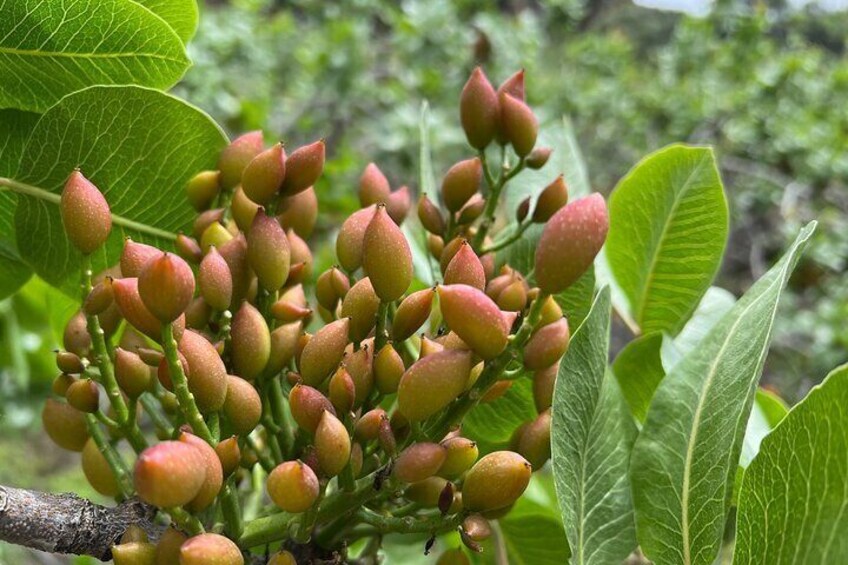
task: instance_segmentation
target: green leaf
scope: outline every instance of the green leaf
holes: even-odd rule
[[[32,274],[32,270],[23,262],[18,252],[13,227],[14,211],[17,199],[15,195],[0,188],[0,300],[12,294],[25,283]],[[26,142],[39,117],[38,114],[9,109],[0,110],[0,177],[10,177],[16,173]]]
[[[506,448],[514,432],[520,425],[533,419],[537,416],[532,390],[532,380],[529,374],[516,380],[507,392],[495,401],[480,404],[471,411],[463,421],[463,431],[466,436],[478,442],[481,453],[486,453],[500,449]]]
[[[710,564],[719,552],[745,428],[766,354],[782,289],[815,228],[812,223],[805,227],[784,257],[750,289],[708,334],[700,344],[670,370],[655,393],[643,428],[634,446],[631,461],[631,476],[639,543],[646,556],[656,564]]]
[[[0,39],[0,106],[43,111],[67,94],[93,85],[106,84],[137,84],[164,89],[176,84],[190,64],[183,43],[169,25],[146,8],[129,0],[0,0],[0,21],[11,24]]]
[[[644,421],[651,401],[655,391],[665,375],[661,355],[661,350],[663,342],[663,334],[654,332],[640,337],[630,342],[619,352],[612,366],[612,370],[619,384],[622,394],[630,408],[631,413],[640,423]]]
[[[629,303],[631,317],[645,333],[661,330],[675,335],[690,317],[715,276],[720,264],[728,233],[728,217],[726,200],[712,150],[708,148],[673,145],[647,156],[619,182],[610,199],[610,229],[606,245],[606,256],[613,274]]]
[[[844,534],[848,526],[848,414],[848,365],[834,370],[822,384],[812,389],[805,399],[792,409],[781,424],[764,439],[759,453],[747,469],[741,489],[737,519],[737,536],[733,564],[757,564],[772,565],[796,563],[844,563],[848,561],[848,538]]]
[[[113,212],[113,230],[106,247],[93,255],[96,270],[117,263],[125,237],[167,247],[175,232],[189,227],[195,214],[184,197],[184,185],[195,172],[214,166],[219,152],[227,142],[225,135],[207,115],[178,99],[158,91],[141,87],[98,86],[69,95],[43,115],[34,129],[24,152],[17,180],[39,188],[35,195],[20,196],[15,218],[18,241],[28,241],[19,251],[37,273],[53,285],[74,289],[79,265],[79,255],[66,240],[57,204],[58,196],[69,173],[77,166],[104,192]]]
[[[165,21],[185,44],[193,37],[197,27],[199,18],[197,2],[194,0],[133,0],[137,3],[142,5]]]
[[[778,396],[774,393],[770,391],[762,389],[758,389],[756,395],[756,403],[761,409],[766,420],[772,428],[777,426],[789,412],[789,408],[783,399]]]
[[[607,362],[610,334],[610,291],[606,286],[600,292],[586,320],[574,335],[567,353],[562,362],[555,386],[552,429],[552,460],[557,493],[568,540],[573,553],[572,562],[580,564],[621,562],[636,547],[635,528],[627,470],[630,453],[637,431],[614,377],[607,369]]]
[[[710,287],[707,291],[690,319],[676,337],[671,337],[666,333],[662,348],[662,356],[664,368],[668,371],[687,354],[699,345],[703,339],[721,318],[732,308],[736,301],[735,296],[727,290],[717,287]]]

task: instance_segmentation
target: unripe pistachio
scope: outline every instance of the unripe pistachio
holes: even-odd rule
[[[260,207],[260,205],[250,199],[245,193],[242,187],[238,186],[233,194],[230,206],[233,219],[240,230],[246,232],[249,230],[255,216]]]
[[[315,290],[316,298],[321,306],[331,311],[335,309],[339,300],[345,297],[350,288],[350,284],[346,276],[337,267],[332,267],[320,275],[317,280]]]
[[[518,452],[529,461],[534,470],[539,470],[551,458],[551,415],[550,410],[545,410],[525,428],[519,439],[518,446]]]
[[[214,170],[206,170],[198,173],[188,181],[186,188],[187,199],[194,209],[199,212],[207,210],[211,205],[217,196],[220,190],[220,171]]]
[[[228,264],[213,245],[201,262],[198,274],[198,282],[200,294],[211,307],[219,311],[227,310],[231,304],[233,283]]]
[[[453,165],[446,174],[442,182],[441,191],[443,201],[448,210],[454,213],[459,211],[473,195],[477,193],[483,176],[483,170],[481,160],[477,157],[461,161]]]
[[[447,285],[459,284],[466,285],[476,288],[482,291],[485,287],[486,283],[485,273],[481,262],[471,246],[467,241],[463,241],[459,249],[450,261],[445,271],[444,278],[444,283]]]
[[[419,360],[423,358],[433,354],[444,350],[445,348],[443,344],[431,339],[422,334],[421,339],[419,355]]]
[[[317,219],[318,211],[318,200],[313,186],[309,188],[293,196],[282,199],[278,206],[278,220],[285,230],[291,229],[300,237],[306,239],[312,234]]]
[[[358,408],[370,395],[374,386],[373,364],[374,360],[373,349],[373,339],[363,341],[359,350],[354,351],[352,345],[345,348],[344,361],[345,367],[352,379],[354,384],[356,393],[355,397],[354,408]]]
[[[426,479],[436,474],[446,459],[446,449],[439,444],[422,442],[414,444],[404,450],[396,459],[393,469],[395,476],[401,481],[407,483],[415,483]]]
[[[568,192],[563,175],[559,175],[555,180],[545,187],[538,197],[537,203],[533,213],[533,222],[538,223],[545,223],[559,210],[567,204],[568,200]]]
[[[548,161],[553,150],[549,147],[536,147],[529,153],[525,159],[525,164],[529,169],[538,170],[544,167]]]
[[[199,333],[191,330],[186,330],[179,342],[179,352],[185,360],[189,370],[186,375],[188,386],[194,397],[200,411],[205,413],[218,411],[223,407],[227,394],[227,375],[226,368],[214,345]]]
[[[223,471],[221,463],[214,449],[207,443],[197,436],[183,431],[179,437],[179,441],[185,444],[193,446],[200,452],[204,460],[204,467],[205,479],[196,496],[186,505],[186,509],[196,513],[209,507],[215,500],[223,485]]]
[[[523,311],[527,304],[527,286],[525,282],[519,279],[514,281],[501,291],[497,298],[496,304],[503,310],[510,312],[519,312]]]
[[[351,450],[351,440],[343,423],[330,411],[325,411],[322,416],[315,432],[315,439],[314,443],[318,462],[323,473],[330,477],[338,475],[349,461]]]
[[[495,401],[502,397],[511,387],[514,382],[510,380],[501,380],[496,382],[485,391],[480,399],[480,403],[490,403]]]
[[[466,343],[454,332],[451,331],[437,339],[443,345],[445,349],[464,350],[469,351],[471,350],[470,346]]]
[[[336,371],[331,378],[329,384],[329,398],[337,413],[343,414],[349,412],[353,407],[356,397],[356,388],[352,378],[343,364]]]
[[[498,124],[499,106],[497,93],[480,67],[476,67],[464,87],[460,97],[460,118],[463,129],[470,145],[476,149],[484,149],[494,138]]]
[[[231,352],[233,365],[238,375],[248,380],[252,380],[261,374],[265,368],[270,357],[271,349],[270,331],[264,318],[260,312],[248,302],[244,302],[233,318],[231,334],[232,351]]]
[[[85,416],[80,411],[65,403],[48,398],[42,412],[42,423],[45,431],[53,442],[62,448],[71,451],[81,451],[89,437]]]
[[[441,444],[446,450],[446,456],[444,462],[438,471],[438,476],[448,479],[456,479],[471,467],[477,459],[479,452],[477,445],[474,441],[461,437],[452,437],[442,441]]]
[[[538,329],[530,339],[524,349],[524,366],[530,370],[541,370],[555,364],[567,351],[570,340],[570,333],[568,323],[564,317],[556,322],[544,326]]]
[[[375,292],[369,277],[364,277],[353,285],[342,301],[341,316],[350,318],[350,339],[354,342],[362,342],[374,328],[376,321],[376,315],[381,301]]]
[[[384,203],[388,201],[391,191],[390,185],[388,180],[376,164],[372,162],[367,165],[360,178],[359,183],[359,199],[361,207],[365,208],[373,204]]]
[[[235,543],[222,535],[211,533],[204,533],[187,540],[180,548],[180,565],[244,565],[244,560],[241,551]]]
[[[261,131],[251,131],[235,139],[221,152],[218,162],[217,167],[221,174],[220,179],[221,186],[225,189],[231,189],[241,182],[243,171],[251,160],[263,150],[263,139]]]
[[[408,187],[404,185],[391,193],[385,204],[387,212],[393,221],[398,225],[402,224],[409,212],[412,206],[412,198]]]
[[[297,562],[294,556],[289,552],[284,550],[279,552],[272,555],[267,565],[297,565]]]
[[[484,511],[497,509],[511,505],[519,498],[529,484],[532,468],[529,462],[517,453],[506,451],[498,451],[489,454],[480,459],[468,472],[463,483],[463,505],[467,510],[476,511]]]
[[[196,239],[201,239],[205,231],[213,224],[222,222],[226,211],[222,208],[218,208],[199,213],[193,224],[192,230],[192,234]],[[201,244],[204,249],[205,252],[205,247]]]
[[[195,239],[181,233],[177,235],[175,242],[175,247],[179,256],[186,261],[196,265],[201,261],[203,254],[199,243]]]
[[[114,565],[155,565],[156,546],[153,543],[146,542],[122,542],[121,544],[112,546],[111,551]]]
[[[291,259],[288,238],[276,218],[265,214],[264,209],[259,209],[247,234],[248,252],[249,262],[257,276],[261,286],[272,293],[282,287],[288,277]]]
[[[338,234],[336,242],[336,255],[342,267],[350,273],[355,271],[362,265],[363,244],[365,232],[376,210],[375,204],[354,212],[343,223]]]
[[[284,511],[291,513],[299,513],[304,512],[313,506],[319,495],[320,487],[318,478],[310,467],[299,461],[286,461],[276,467],[269,475],[267,481],[267,490],[274,504]]]
[[[377,439],[382,419],[386,418],[386,413],[383,409],[378,407],[371,410],[362,415],[356,423],[354,429],[354,436],[358,442],[366,442]]]
[[[551,408],[554,388],[559,368],[559,361],[546,368],[535,372],[533,378],[533,393],[535,405],[538,413]]]
[[[576,282],[591,265],[604,243],[609,225],[609,221],[606,203],[600,194],[595,194],[571,202],[559,210],[546,224],[536,248],[535,261],[535,275],[537,283],[543,292],[550,294],[557,294]]]
[[[74,353],[67,351],[57,351],[56,356],[56,364],[60,371],[71,374],[79,374],[85,370],[85,366],[79,356]]]
[[[287,284],[289,285],[294,284],[310,277],[312,272],[313,258],[312,253],[307,243],[292,230],[288,230],[286,233],[289,243],[291,267]],[[295,281],[295,265],[303,263],[299,272]]]
[[[120,539],[120,543],[123,544],[137,542],[148,542],[149,538],[146,531],[141,526],[134,524],[132,524],[125,530]]]
[[[124,278],[133,278],[138,277],[147,265],[153,260],[161,256],[163,252],[157,248],[146,244],[136,242],[129,238],[127,238],[124,243],[120,260],[120,267],[121,273]]]
[[[298,322],[281,325],[271,332],[270,351],[269,359],[265,369],[268,374],[276,375],[282,371],[293,360],[295,353],[297,341],[302,330],[302,324]]]
[[[480,356],[486,360],[494,358],[506,348],[509,329],[500,310],[494,302],[479,289],[466,285],[447,285],[438,287],[441,312],[448,327],[453,331]]]
[[[531,197],[528,196],[520,202],[516,210],[516,221],[520,224],[525,220],[529,213],[530,205],[531,201]]]
[[[92,413],[96,412],[99,406],[99,389],[96,383],[90,379],[79,379],[69,386],[66,395],[69,404],[74,408],[82,412],[88,413]]]
[[[257,154],[247,165],[242,173],[241,186],[246,196],[252,201],[261,205],[266,205],[275,197],[282,185],[286,172],[286,154],[281,143],[277,143],[271,147]]]
[[[364,458],[362,447],[359,443],[352,443],[350,462],[351,468],[354,478],[358,478],[361,474],[363,466],[363,456]]]
[[[562,309],[556,301],[553,296],[548,296],[543,304],[538,328],[539,327],[554,323],[563,317],[563,313]],[[531,298],[532,290],[538,291],[538,289],[532,289],[530,293],[528,293],[528,298]]]
[[[63,345],[66,350],[72,352],[81,357],[87,356],[91,347],[91,338],[87,330],[87,320],[84,312],[79,311],[69,320],[65,327],[63,335]]]
[[[156,549],[156,565],[173,565],[179,563],[180,548],[187,539],[185,535],[177,530],[173,527],[169,527],[164,531],[157,544]]]
[[[415,292],[407,296],[399,305],[392,322],[392,339],[397,342],[407,339],[420,329],[430,316],[433,298],[435,289],[424,289]]]
[[[271,313],[274,318],[284,323],[298,322],[302,320],[306,320],[313,312],[310,308],[300,306],[294,303],[280,299],[271,306]]]
[[[329,399],[316,389],[310,386],[300,384],[296,384],[291,390],[289,394],[289,402],[292,415],[298,426],[310,433],[315,433],[321,419],[325,411],[335,412],[333,406]]]
[[[134,482],[138,496],[144,501],[160,508],[169,508],[187,504],[198,494],[206,479],[206,462],[203,453],[195,446],[176,441],[165,441],[144,450],[137,459],[134,471]]]
[[[246,238],[241,233],[239,235],[217,247],[221,255],[227,264],[232,278],[232,297],[230,305],[230,310],[235,310],[236,306],[246,298],[251,284],[252,276],[248,258],[248,247]]]
[[[83,309],[87,315],[99,315],[105,312],[108,308],[114,304],[114,295],[112,285],[113,281],[112,277],[106,277],[104,280],[95,285],[89,293],[83,305]]]
[[[448,549],[442,553],[436,563],[436,565],[470,565],[471,563],[469,559],[461,548],[451,548],[453,549]]]
[[[56,395],[64,398],[70,385],[77,381],[76,377],[61,372],[51,383],[51,391]]]
[[[390,344],[386,344],[375,357],[374,362],[374,374],[377,387],[380,392],[384,394],[392,394],[398,391],[399,384],[405,370],[403,359],[397,351]]]
[[[439,235],[443,235],[445,228],[445,220],[437,206],[428,198],[426,194],[422,194],[417,205],[417,211],[418,217],[423,227],[432,234]]]
[[[211,247],[218,247],[222,246],[234,238],[233,234],[225,227],[221,224],[216,222],[209,225],[202,233],[200,237],[200,243],[202,252],[207,253]]]
[[[184,260],[173,254],[164,253],[149,262],[143,269],[138,278],[138,292],[145,306],[163,324],[171,323],[184,313],[193,297],[195,286],[194,276],[190,267]]]
[[[428,508],[434,508],[438,506],[440,496],[448,483],[445,479],[435,476],[431,476],[419,482],[413,483],[406,488],[404,495],[407,499]]]
[[[362,263],[363,268],[371,283],[377,296],[384,302],[394,302],[405,293],[412,281],[412,257],[409,245],[404,235],[388,215],[384,206],[378,206],[365,232],[363,243]]]
[[[465,351],[445,350],[422,357],[406,371],[401,379],[398,390],[398,406],[403,415],[411,421],[420,421],[438,412],[459,396],[464,390],[471,368],[471,354]]]
[[[488,520],[479,514],[471,514],[463,521],[462,528],[465,534],[472,540],[476,542],[480,542],[489,538],[492,534],[492,530]]]
[[[519,157],[524,157],[530,153],[535,145],[538,133],[538,122],[532,110],[521,100],[507,93],[500,97],[501,115],[501,123],[505,136]]]
[[[105,458],[100,451],[96,443],[92,439],[88,439],[83,449],[81,458],[82,468],[87,480],[96,491],[105,496],[114,497],[118,495],[120,490],[117,480]]]
[[[285,178],[282,185],[281,193],[288,197],[295,195],[314,185],[321,175],[323,171],[325,156],[325,144],[323,139],[299,148],[289,155],[286,165]]]
[[[241,458],[241,454],[237,436],[232,436],[219,442],[214,450],[220,462],[222,468],[223,476],[227,477],[237,469]]]
[[[384,415],[381,419],[379,426],[377,438],[381,449],[389,458],[394,457],[397,451],[397,439],[389,418]]]
[[[443,275],[446,271],[447,267],[462,245],[465,239],[461,237],[455,237],[445,245],[441,255],[439,259],[440,263],[440,268]]]
[[[525,73],[524,69],[520,69],[501,83],[497,90],[498,95],[509,94],[520,100],[525,100]]]
[[[295,350],[295,358],[297,369],[300,370],[301,357],[304,349],[312,339],[312,335],[308,332],[303,332],[298,338]],[[299,374],[295,374],[297,383],[302,380]],[[293,373],[289,373],[288,377],[290,382],[294,383],[295,381],[292,381],[292,377]]]
[[[139,357],[144,363],[150,367],[158,368],[164,358],[164,354],[160,351],[144,347],[139,347],[136,351]]]
[[[461,208],[457,216],[457,225],[464,226],[470,224],[482,215],[485,210],[486,202],[484,198],[478,193],[471,196],[471,197]]]
[[[236,433],[240,435],[247,435],[258,425],[262,414],[262,402],[256,389],[247,381],[239,377],[227,375],[227,393],[223,408],[224,412]]]
[[[111,231],[112,219],[108,203],[98,188],[86,178],[82,174],[79,170],[74,170],[66,181],[61,197],[60,208],[65,231],[72,244],[85,255],[90,254],[102,246],[106,241]]]
[[[427,239],[427,248],[431,255],[434,259],[439,260],[441,257],[444,250],[444,241],[442,237],[432,234],[428,234]]]
[[[349,318],[344,318],[326,325],[317,332],[309,341],[304,348],[300,358],[300,369],[303,380],[306,384],[316,386],[323,382],[338,365],[344,355],[344,351],[347,344],[350,322]]]

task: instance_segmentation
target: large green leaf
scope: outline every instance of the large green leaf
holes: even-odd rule
[[[636,436],[636,428],[613,375],[607,369],[611,307],[609,289],[605,286],[599,294],[586,320],[574,335],[569,350],[562,362],[555,386],[552,429],[552,461],[557,493],[567,536],[572,552],[572,563],[582,564],[620,562],[636,548],[635,528],[627,470],[631,447]]]
[[[805,399],[792,409],[780,425],[764,439],[759,453],[747,469],[740,493],[734,563],[769,565],[848,562],[848,538],[844,534],[848,527],[848,413],[848,366],[842,366],[831,373],[823,383],[812,390]]]
[[[478,442],[481,452],[489,452],[506,447],[512,435],[518,426],[537,417],[533,396],[531,376],[527,375],[516,380],[507,392],[496,401],[480,404],[471,411],[463,421],[463,433]]]
[[[13,226],[16,197],[0,186],[0,300],[10,295],[23,285],[33,272],[23,261],[18,253]],[[0,110],[0,177],[10,177],[16,173],[26,142],[39,117],[38,114],[10,109]]]
[[[646,556],[657,564],[710,564],[718,553],[731,500],[733,481],[737,468],[745,428],[766,354],[782,289],[815,228],[812,223],[802,230],[795,242],[781,260],[749,290],[708,334],[700,344],[670,370],[656,391],[643,428],[634,446],[631,462],[631,475],[639,543]]]
[[[5,23],[0,39],[0,106],[44,111],[65,95],[92,85],[105,84],[137,84],[159,88],[168,88],[178,81],[190,64],[182,41],[166,22],[146,8],[130,0],[0,0],[0,21]]]
[[[192,38],[196,30],[198,22],[198,9],[196,0],[133,0],[142,5],[158,16],[170,26],[185,44]]]
[[[708,148],[673,145],[649,155],[634,167],[620,182],[610,197],[610,229],[606,245],[606,256],[615,279],[629,302],[630,316],[645,333],[661,330],[675,335],[689,318],[708,288],[720,264],[728,233],[728,218],[726,201],[712,150]]]
[[[197,171],[214,166],[219,152],[227,141],[225,135],[207,115],[180,100],[161,92],[141,87],[99,86],[69,95],[43,115],[33,131],[23,155],[18,180],[41,189],[35,196],[20,196],[15,219],[18,240],[28,242],[20,247],[21,256],[46,280],[57,286],[73,287],[79,263],[79,255],[66,241],[57,204],[58,196],[69,173],[77,166],[104,192],[113,212],[113,230],[106,247],[94,255],[96,268],[116,263],[125,237],[167,246],[175,231],[188,228],[194,213],[184,197],[184,184]]]
[[[665,375],[661,355],[663,340],[663,334],[655,332],[637,338],[626,345],[615,358],[612,369],[619,384],[622,394],[626,400],[632,414],[640,422],[644,422],[651,401],[657,387]]]

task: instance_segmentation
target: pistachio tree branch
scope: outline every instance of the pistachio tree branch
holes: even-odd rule
[[[214,447],[215,441],[206,423],[198,409],[193,395],[189,390],[186,377],[178,355],[177,346],[174,336],[172,324],[164,324],[162,338],[165,354],[177,399],[186,421],[191,427],[195,434]]]

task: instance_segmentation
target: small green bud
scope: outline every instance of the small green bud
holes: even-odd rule
[[[446,457],[444,462],[438,471],[438,475],[446,479],[452,480],[458,478],[474,464],[478,457],[479,451],[476,442],[470,440],[462,437],[452,437],[442,441],[441,444],[446,450]]]
[[[45,431],[53,442],[64,449],[77,452],[82,451],[89,437],[85,416],[80,411],[65,403],[48,398],[42,412],[42,423]]]
[[[114,565],[155,565],[156,546],[153,543],[146,542],[122,542],[121,544],[112,546],[111,551]]]
[[[278,220],[285,230],[291,229],[300,237],[306,239],[312,234],[317,219],[318,211],[318,200],[313,186],[309,188],[293,196],[281,200],[278,206]]]
[[[609,226],[609,221],[606,204],[602,196],[597,193],[571,202],[559,210],[546,224],[536,248],[535,259],[535,275],[538,286],[547,294],[557,294],[576,282],[591,265],[604,243]]]
[[[216,167],[220,170],[220,184],[225,189],[232,189],[241,182],[243,171],[253,158],[263,150],[263,137],[261,131],[251,131],[233,140],[221,153]]]
[[[477,157],[461,161],[453,165],[446,174],[442,182],[441,191],[443,201],[448,210],[454,213],[459,211],[479,189],[480,184],[483,177],[483,170],[481,160]]]
[[[96,444],[93,439],[88,439],[84,446],[81,456],[81,462],[83,471],[86,478],[93,488],[99,493],[108,497],[114,497],[118,495],[120,491],[117,480],[108,463]]]
[[[426,194],[422,194],[418,202],[417,209],[418,218],[425,229],[432,234],[441,236],[444,232],[445,228],[445,220],[437,206],[428,198]]]
[[[291,412],[294,419],[298,426],[312,434],[316,432],[319,423],[325,411],[335,412],[333,406],[329,399],[316,389],[307,385],[297,384],[291,390],[289,394],[289,400]]]
[[[480,459],[468,472],[463,483],[463,505],[467,510],[476,511],[484,511],[493,510],[509,506],[519,498],[529,484],[532,468],[529,462],[517,453],[506,451],[498,451],[489,454]]]
[[[239,435],[247,435],[258,425],[262,414],[262,402],[256,389],[247,381],[239,377],[227,375],[227,393],[223,408],[224,412],[232,426],[234,432]]]
[[[60,207],[62,219],[66,234],[73,245],[84,254],[90,254],[102,246],[106,241],[111,231],[112,219],[108,203],[98,188],[81,174],[79,170],[74,170],[66,181],[61,197]]]
[[[397,342],[401,342],[410,337],[424,325],[431,313],[432,303],[435,289],[424,289],[412,293],[405,298],[399,305],[392,322],[392,339]]]
[[[274,292],[281,288],[288,278],[291,258],[288,238],[276,218],[265,214],[264,209],[259,209],[247,234],[248,252],[249,263],[258,277],[259,283],[266,290]]]
[[[436,413],[453,401],[463,392],[471,370],[471,356],[469,352],[454,350],[445,350],[422,357],[407,369],[400,381],[398,392],[398,406],[401,413],[411,421],[423,420]]]
[[[563,175],[559,175],[556,179],[543,189],[538,198],[536,206],[533,213],[533,222],[538,223],[545,223],[560,209],[566,205],[568,201],[568,192]]]
[[[501,112],[501,124],[506,137],[519,157],[524,157],[530,153],[535,145],[538,133],[538,121],[531,109],[521,100],[509,94],[505,94],[500,98]]]
[[[191,512],[199,512],[209,507],[215,500],[223,485],[223,471],[221,463],[214,449],[207,443],[197,436],[183,431],[179,437],[179,441],[187,445],[194,446],[202,455],[204,462],[204,481],[196,496],[185,506]]]
[[[201,212],[209,209],[220,191],[220,171],[214,170],[208,170],[198,173],[188,181],[186,188],[187,197],[189,202],[196,211]]]
[[[397,225],[401,225],[411,209],[412,205],[412,198],[408,187],[404,185],[391,193],[385,204],[387,212],[390,217]]]
[[[416,483],[435,475],[446,459],[446,449],[439,444],[422,442],[414,444],[404,450],[396,459],[393,469],[394,474],[401,481],[407,483]]]
[[[206,227],[200,238],[200,243],[202,252],[207,253],[211,247],[219,247],[234,239],[233,234],[225,227],[222,224],[215,222]]]
[[[350,411],[354,404],[356,397],[356,388],[352,378],[343,364],[336,371],[331,378],[329,384],[329,398],[337,413],[344,414]]]
[[[498,124],[499,106],[497,93],[480,67],[476,67],[464,87],[460,97],[460,118],[463,129],[470,145],[476,149],[484,149],[494,138]]]
[[[350,321],[347,317],[326,325],[316,332],[306,345],[300,357],[300,370],[303,381],[311,386],[318,386],[334,371],[344,356],[345,347],[347,347]]]
[[[536,371],[533,377],[533,392],[534,400],[537,411],[541,413],[551,407],[555,383],[559,368],[559,361],[546,368]]]
[[[467,285],[478,289],[482,291],[486,285],[486,278],[482,263],[474,251],[472,247],[467,241],[463,241],[459,249],[449,262],[444,274],[444,284],[449,285]]]
[[[250,303],[244,302],[233,318],[231,332],[231,339],[232,349],[231,353],[233,365],[238,375],[248,380],[252,380],[260,375],[268,363],[271,351],[271,341],[269,328],[262,314]]]
[[[211,533],[204,533],[187,540],[180,548],[180,565],[244,565],[244,560],[241,551],[235,543],[222,535]]]
[[[384,206],[378,206],[364,234],[362,260],[363,268],[371,283],[377,296],[384,302],[394,302],[405,293],[412,281],[413,268],[411,251],[405,236],[388,215]]]
[[[190,266],[182,259],[175,255],[163,252],[159,257],[153,259],[144,268],[138,278],[138,292],[144,304],[153,315],[164,324],[171,323],[184,313],[193,297],[195,288],[195,279]]]
[[[227,477],[233,473],[238,467],[241,459],[241,453],[238,442],[237,436],[232,436],[219,442],[215,449],[216,454],[221,464],[223,476]]]
[[[186,330],[179,342],[178,348],[188,367],[186,375],[189,389],[195,397],[197,405],[201,412],[206,413],[218,411],[223,407],[227,394],[227,372],[223,361],[214,346],[203,335],[191,330]]]
[[[506,348],[509,330],[500,310],[494,302],[479,289],[466,285],[448,285],[438,287],[441,311],[446,324],[454,332],[483,359],[493,359]]]
[[[564,317],[559,320],[537,329],[524,348],[524,366],[531,371],[541,370],[551,366],[558,362],[567,351],[570,340],[570,333],[568,323]]]
[[[525,159],[525,163],[528,168],[534,170],[538,170],[544,167],[548,161],[552,153],[552,149],[548,147],[535,147]]]
[[[285,169],[285,178],[282,185],[281,193],[285,196],[289,197],[299,193],[314,185],[323,172],[325,157],[325,143],[323,139],[299,148],[289,155]]]
[[[551,456],[551,415],[550,410],[545,410],[525,428],[518,439],[518,452],[527,459],[535,470],[541,469]]]
[[[198,273],[198,282],[200,294],[211,307],[218,311],[223,311],[229,308],[232,300],[233,280],[227,263],[213,245],[201,261]]]
[[[388,201],[391,191],[390,185],[388,180],[376,164],[372,162],[367,165],[360,178],[359,183],[359,199],[361,207],[365,208],[374,204],[385,203]]]
[[[350,339],[354,342],[358,343],[365,339],[375,327],[376,317],[380,302],[380,298],[376,294],[369,277],[364,277],[353,285],[342,301],[341,316],[350,318]]]
[[[405,371],[403,359],[391,344],[387,344],[378,353],[374,360],[374,374],[377,387],[380,392],[384,394],[392,394],[397,392],[400,381]]]
[[[338,234],[336,242],[336,254],[340,264],[347,272],[352,273],[358,269],[362,263],[363,244],[365,232],[376,210],[376,204],[357,211],[350,215],[343,223]]]
[[[143,450],[137,459],[134,470],[134,483],[139,498],[152,505],[161,508],[168,508],[184,505],[192,501],[199,492],[206,479],[206,463],[203,453],[195,446],[176,441],[165,441]]]
[[[313,470],[308,466],[299,461],[286,461],[274,468],[267,478],[267,490],[274,504],[284,511],[291,513],[299,513],[304,512],[313,506],[319,495],[320,487],[318,479]]]
[[[96,383],[90,379],[79,379],[71,384],[66,391],[66,397],[70,405],[81,412],[92,413],[96,412],[99,406],[99,389]]]
[[[322,416],[315,432],[315,439],[314,443],[318,462],[323,473],[330,477],[338,475],[349,461],[351,452],[351,440],[343,423],[330,411],[325,411]]]
[[[272,147],[261,152],[250,161],[243,171],[241,185],[245,195],[252,201],[261,205],[267,205],[276,195],[282,185],[286,172],[286,154],[281,143],[276,143]]]

